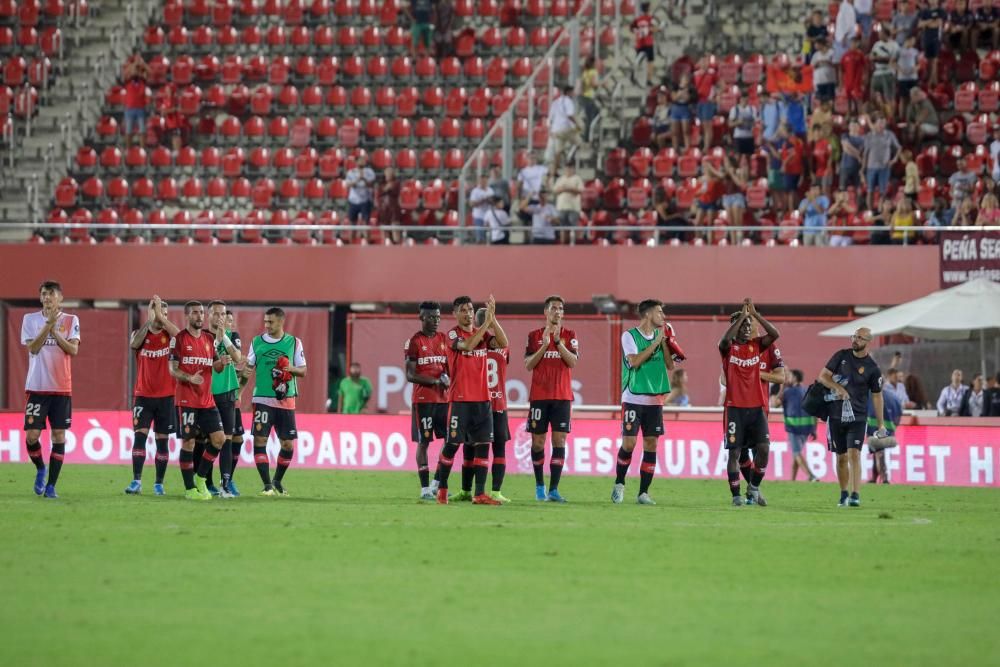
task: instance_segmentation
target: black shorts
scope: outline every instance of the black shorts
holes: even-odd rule
[[[219,411],[223,426],[223,430],[226,435],[233,435],[235,428],[236,405],[234,401],[226,397],[230,394],[219,394],[214,396],[217,409]]]
[[[444,439],[447,435],[448,403],[413,403],[411,411],[411,438],[413,442],[426,445],[437,439]]]
[[[935,58],[939,57],[941,49],[941,42],[937,39],[925,39],[923,42],[923,53],[926,58]]]
[[[267,438],[273,428],[279,439],[283,441],[288,440],[293,440],[297,438],[297,430],[294,410],[278,408],[262,404],[254,403],[253,432],[254,438],[260,437]]]
[[[468,443],[473,444],[491,443],[493,439],[493,417],[489,400],[479,402],[455,402],[450,404],[448,423],[448,434],[447,443],[456,445]]]
[[[177,412],[173,396],[155,398],[135,396],[133,407],[133,430],[150,430],[152,425],[153,432],[157,434],[169,434],[177,432]]]
[[[753,137],[740,137],[738,138],[734,138],[736,149],[738,154],[748,156],[753,154],[755,149],[755,142]]]
[[[637,55],[641,54],[645,55],[646,61],[649,62],[653,62],[655,56],[654,51],[654,47],[650,46],[645,46],[636,48],[636,53]]]
[[[816,89],[816,97],[822,101],[830,101],[834,99],[836,95],[836,83],[827,83],[825,84],[817,84]]]
[[[24,430],[44,430],[47,419],[49,427],[53,429],[62,430],[70,428],[72,415],[71,396],[66,395],[41,394],[28,392],[26,400]]]
[[[223,432],[223,425],[218,408],[214,407],[208,408],[200,408],[182,407],[180,411],[181,435],[184,440],[190,440],[195,439],[200,435],[207,437],[216,432]]]
[[[242,414],[238,404],[234,408],[234,425],[232,435],[235,436],[243,436],[245,432],[242,420]]]
[[[643,405],[628,403],[623,403],[621,412],[622,436],[638,436],[640,429],[643,437],[660,436],[664,434],[663,415],[662,405]]]
[[[911,90],[918,85],[918,80],[897,80],[897,88],[899,97],[908,101],[909,99]]]
[[[828,449],[838,454],[846,454],[849,449],[861,449],[865,440],[867,423],[864,419],[852,422],[844,422],[830,418],[828,422],[829,432]]]
[[[536,400],[530,402],[529,418],[526,429],[529,433],[541,435],[546,434],[549,430],[568,433],[571,429],[571,408],[572,402],[568,400]]]
[[[725,441],[727,449],[736,449],[751,448],[763,443],[769,443],[769,434],[767,417],[762,407],[749,408],[741,407],[726,407],[724,411],[724,421]]]
[[[508,414],[506,411],[500,412],[492,411],[493,435],[492,443],[507,443],[511,438],[508,420]]]

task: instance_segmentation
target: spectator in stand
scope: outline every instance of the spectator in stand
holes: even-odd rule
[[[902,48],[898,52],[896,58],[896,71],[899,108],[899,118],[906,118],[907,113],[913,90],[917,88],[919,75],[919,62],[920,54],[916,47],[916,37],[912,35],[907,37]]]
[[[778,91],[771,91],[760,112],[762,124],[762,138],[764,142],[771,142],[777,137],[785,112],[785,107],[780,94]]]
[[[782,169],[783,165],[783,155],[787,142],[785,125],[781,124],[774,137],[763,144],[764,151],[768,154],[768,188],[773,197],[773,202],[778,213],[791,210],[788,197],[786,195],[785,181]]]
[[[574,230],[578,227],[582,209],[582,196],[584,185],[582,180],[575,170],[575,165],[568,163],[563,167],[563,172],[554,184],[553,191],[556,197],[556,209],[559,220],[560,234],[560,243],[567,244],[570,240],[570,234],[575,234]]]
[[[887,384],[884,390],[887,390],[894,395],[904,409],[912,409],[916,407],[915,403],[911,401],[907,393],[905,385],[903,381],[903,373],[897,368],[891,366],[887,373]],[[893,354],[892,364],[898,364],[902,357],[902,353],[898,351]]]
[[[724,161],[724,193],[722,197],[722,205],[728,216],[731,226],[739,228],[743,226],[746,203],[745,191],[748,184],[749,165],[742,160],[735,169],[727,156]],[[730,243],[737,245],[743,241],[743,231],[736,229],[729,232]]]
[[[805,146],[803,140],[796,134],[788,132],[786,141],[781,153],[781,170],[783,178],[786,203],[785,210],[790,211],[795,207],[795,199],[797,195],[804,171],[805,157]]]
[[[644,56],[646,63],[646,79],[649,83],[654,80],[655,36],[658,29],[658,22],[651,14],[651,6],[649,2],[642,2],[640,6],[640,14],[632,22],[630,28],[635,40],[635,51],[637,56]]]
[[[484,243],[486,234],[487,216],[493,207],[494,191],[489,184],[489,176],[481,173],[479,182],[472,190],[469,196],[469,202],[472,208],[472,217],[475,230],[474,239],[475,243]]]
[[[677,84],[672,90],[670,112],[672,143],[676,150],[688,150],[690,142],[691,105],[697,98],[697,93],[691,84],[689,75],[685,73],[680,78]]]
[[[511,205],[511,190],[510,183],[502,177],[501,169],[495,166],[490,168],[489,188],[493,191],[495,197],[500,199],[504,210],[509,212]]]
[[[891,240],[893,244],[904,244],[913,240],[915,233],[911,228],[917,225],[912,204],[908,197],[903,197],[897,203],[891,219],[890,230]]]
[[[592,124],[599,112],[599,108],[596,99],[597,92],[601,85],[599,71],[597,65],[596,57],[590,55],[586,60],[581,72],[579,101],[584,114],[583,138],[586,142],[591,140],[590,133]]]
[[[856,207],[851,203],[847,192],[841,188],[834,195],[834,200],[827,213],[828,226],[830,230],[829,237],[829,246],[834,247],[846,247],[854,244],[849,228],[856,213]]]
[[[904,194],[909,201],[911,205],[915,206],[917,202],[917,198],[919,193],[920,179],[919,167],[913,157],[912,152],[908,149],[903,149],[900,154],[900,158],[904,165],[904,185],[903,190]]]
[[[347,225],[369,225],[372,209],[372,189],[376,181],[375,173],[368,165],[368,159],[366,153],[361,153],[356,159],[356,165],[346,173],[346,183],[349,187]],[[357,236],[357,232],[351,232],[350,236],[353,240]]]
[[[139,54],[134,54],[126,66],[125,77],[124,128],[126,149],[132,146],[134,133],[140,136],[140,145],[145,144],[146,120],[146,109],[148,104],[147,81],[149,74],[148,66]]]
[[[833,52],[827,40],[823,38],[815,41],[815,49],[812,55],[811,63],[813,68],[813,82],[816,99],[821,102],[831,101],[836,97],[837,71],[833,58]]]
[[[791,481],[795,481],[800,467],[808,476],[809,481],[819,481],[818,477],[813,474],[804,457],[804,449],[807,441],[816,438],[816,419],[805,412],[801,406],[806,392],[803,386],[804,376],[803,371],[796,369],[786,370],[786,382],[779,390],[784,420],[785,431],[788,436],[789,443],[792,453]]]
[[[456,17],[454,5],[452,0],[435,0],[436,4],[434,15],[434,36],[436,57],[441,58],[452,55],[454,31],[456,26]]]
[[[902,47],[910,37],[916,37],[916,28],[919,17],[915,5],[915,0],[900,0],[894,13],[891,26],[898,44]]]
[[[693,81],[697,96],[697,116],[701,123],[702,147],[703,152],[708,153],[713,143],[713,121],[718,109],[716,102],[718,77],[717,68],[712,65],[710,57],[706,56],[699,60],[694,73]]]
[[[670,107],[669,96],[666,91],[662,90],[657,93],[657,104],[654,110],[652,121],[654,136],[654,142],[658,149],[662,149],[672,144],[672,123],[670,113]]]
[[[868,63],[865,53],[861,50],[858,38],[852,38],[849,43],[849,48],[843,55],[840,61],[842,86],[847,96],[850,111],[856,115],[859,111],[860,105],[865,97],[865,79]]]
[[[873,93],[880,92],[887,103],[895,105],[896,91],[896,75],[897,61],[900,49],[896,41],[892,38],[888,25],[882,24],[878,40],[872,45],[870,54],[873,65],[873,71],[871,79],[871,89]]]
[[[888,198],[883,198],[880,203],[878,212],[867,222],[872,226],[879,228],[871,233],[871,238],[870,243],[873,245],[887,245],[891,243],[891,236],[889,230],[892,223],[894,208],[892,201]]]
[[[975,225],[976,213],[972,198],[965,198],[958,206],[955,215],[952,220],[952,226],[957,227],[970,227]]]
[[[555,228],[559,223],[559,217],[556,209],[548,200],[548,190],[543,187],[539,192],[537,202],[528,205],[522,210],[531,215],[532,225],[531,243],[537,245],[554,245],[556,241],[556,233]]]
[[[976,22],[975,13],[969,10],[968,0],[956,0],[954,8],[949,14],[945,25],[949,42],[954,51],[966,51],[973,48],[971,38]]]
[[[984,408],[984,393],[983,376],[979,373],[975,373],[972,383],[962,400],[958,416],[979,417],[983,416]]]
[[[739,163],[741,167],[748,164],[755,150],[754,128],[759,119],[759,113],[756,107],[750,103],[749,94],[745,90],[740,93],[739,102],[731,108],[728,116],[729,124],[733,129],[733,141],[736,153],[739,157]]]
[[[863,43],[867,44],[871,34],[873,22],[872,11],[872,0],[854,0],[854,8],[856,16],[856,20],[861,29]]]
[[[701,169],[702,173],[699,193],[696,203],[696,209],[694,221],[694,227],[711,227],[715,213],[719,210],[722,198],[725,193],[724,177],[723,173],[716,169],[709,158],[705,157],[701,162]]]
[[[552,173],[559,172],[564,153],[572,146],[578,145],[580,141],[580,130],[579,123],[576,117],[576,106],[573,96],[573,87],[567,84],[562,90],[562,94],[551,102],[548,117],[548,142],[545,154],[545,162],[552,165]]]
[[[940,393],[936,406],[939,416],[957,416],[959,412],[966,393],[969,388],[962,383],[963,373],[959,368],[952,371],[951,379],[951,383],[943,388]]]
[[[874,193],[877,188],[883,199],[887,192],[891,168],[898,159],[901,147],[897,138],[893,132],[886,127],[886,122],[884,118],[877,118],[873,130],[865,137],[864,146],[863,162],[866,172],[867,196],[867,209],[872,209],[874,205]]]
[[[166,91],[161,112],[164,122],[165,133],[161,141],[167,140],[175,152],[180,150],[190,136],[191,126],[187,116],[178,108],[175,92],[175,87],[171,84],[167,84],[162,89]]]
[[[827,216],[830,206],[828,198],[821,194],[819,186],[814,184],[808,190],[804,199],[800,202],[798,210],[803,215],[803,225],[802,238],[803,244],[807,246],[814,245],[823,246],[827,244],[826,234]]]
[[[814,184],[818,184],[823,195],[829,197],[832,187],[834,168],[834,160],[833,149],[828,129],[819,134],[813,143],[811,152],[813,179]]]
[[[984,392],[983,411],[982,416],[1000,417],[1000,371],[995,376],[991,376],[987,382],[987,386]]]
[[[431,53],[434,29],[433,25],[434,15],[434,6],[432,0],[410,0],[409,4],[403,7],[411,22],[411,57],[415,58],[418,52]]]
[[[834,39],[834,62],[839,63],[850,46],[850,41],[853,40],[857,29],[857,19],[855,9],[852,0],[842,0],[839,6],[835,22]]]
[[[960,208],[963,201],[972,196],[978,181],[978,175],[969,167],[965,158],[959,158],[957,161],[957,170],[950,176],[948,180],[952,205]]]
[[[807,139],[811,142],[817,141],[820,137],[829,136],[833,129],[834,120],[831,103],[828,101],[822,101],[817,104],[809,118],[809,131]]]
[[[843,135],[841,141],[841,157],[839,174],[840,178],[839,182],[840,188],[855,187],[860,186],[860,177],[865,141],[861,133],[861,125],[856,121],[850,121],[848,128],[848,134]]]
[[[975,223],[978,226],[996,226],[1000,225],[1000,207],[998,207],[998,196],[988,191],[980,200]]]
[[[926,7],[920,11],[917,26],[921,33],[922,51],[927,60],[929,74],[927,84],[931,89],[938,84],[938,66],[942,37],[942,32],[947,16],[946,11],[939,6],[939,0],[926,0]]]
[[[523,224],[528,225],[531,221],[531,217],[525,211],[523,207],[537,203],[538,195],[548,176],[548,168],[544,165],[537,164],[534,154],[529,152],[526,157],[526,164],[518,173],[517,179],[518,183],[519,203],[518,216]]]
[[[993,3],[983,2],[975,13],[975,22],[972,34],[972,45],[975,49],[985,42],[990,50],[997,51],[1000,47],[1000,7]]]
[[[954,218],[955,213],[954,209],[949,208],[944,198],[939,197],[935,199],[935,207],[928,217],[927,225],[935,227],[946,227],[951,225]]]
[[[691,223],[685,212],[677,211],[676,206],[676,198],[668,197],[662,186],[657,188],[654,198],[654,205],[657,216],[657,227],[689,228]],[[662,238],[669,241],[675,240],[682,243],[687,242],[687,234],[685,230],[665,231]]]
[[[690,407],[690,399],[688,394],[686,369],[680,368],[676,368],[671,372],[670,383],[671,390],[666,399],[666,404],[678,407]]]
[[[809,19],[806,23],[806,30],[803,42],[802,50],[806,64],[815,64],[815,56],[819,49],[821,42],[826,43],[828,40],[828,30],[823,12],[817,9],[811,12]]]
[[[493,201],[493,208],[487,213],[487,224],[490,230],[490,244],[495,245],[508,245],[510,242],[510,235],[509,231],[511,224],[509,216],[504,207],[504,202],[502,198],[498,196],[494,196]]]
[[[807,138],[808,127],[807,125],[805,108],[800,94],[796,92],[791,92],[785,96],[785,121],[791,134],[803,140]]]
[[[916,405],[916,409],[933,409],[933,405],[930,401],[921,379],[913,373],[908,373],[903,380],[907,392],[911,399]]]
[[[993,139],[989,146],[990,161],[992,165],[991,176],[994,182],[1000,181],[1000,123],[996,123],[993,128]]]
[[[402,213],[399,201],[401,190],[401,183],[396,177],[395,168],[388,167],[384,169],[382,181],[378,189],[377,217],[380,225],[400,225],[402,220]],[[392,242],[398,245],[402,240],[402,233],[397,230],[391,233]]]

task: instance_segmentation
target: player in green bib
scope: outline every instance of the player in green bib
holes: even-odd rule
[[[297,381],[307,373],[302,341],[284,331],[285,312],[280,308],[272,306],[264,315],[265,333],[253,338],[247,357],[246,375],[254,374],[252,402],[254,406],[253,435],[254,460],[264,486],[262,496],[287,495],[283,485],[283,477],[292,460],[297,434],[295,419],[295,398],[298,394]],[[273,427],[281,444],[275,474],[272,481],[266,445]]]
[[[239,392],[239,380],[235,365],[243,361],[240,339],[226,328],[226,304],[218,299],[209,303],[209,331],[214,336],[216,352],[220,358],[227,354],[231,359],[231,363],[225,365],[221,371],[212,371],[212,393],[222,421],[225,441],[218,460],[220,470],[222,489],[219,495],[224,498],[238,497],[239,493],[232,485],[232,442],[235,425],[236,403]],[[214,496],[213,487],[210,481],[207,486]]]

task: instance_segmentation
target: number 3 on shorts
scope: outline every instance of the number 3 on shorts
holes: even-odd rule
[[[728,424],[728,433],[731,435],[735,435],[737,427],[736,422],[732,421],[731,420]]]

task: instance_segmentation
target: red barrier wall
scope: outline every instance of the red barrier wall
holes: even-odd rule
[[[365,247],[219,246],[0,245],[0,299],[36,298],[38,283],[48,278],[62,281],[68,298],[142,300],[155,293],[172,300],[184,300],[212,285],[214,296],[225,300],[257,303],[280,302],[321,303],[358,301],[415,302],[427,299],[450,301],[459,292],[482,298],[492,292],[500,302],[536,303],[555,291],[571,302],[589,303],[594,294],[611,294],[634,303],[652,295],[676,304],[738,303],[750,295],[760,304],[816,305],[896,304],[928,294],[939,286],[939,254],[936,246],[866,246],[846,248],[778,247],[504,247]]]
[[[410,441],[410,420],[408,416],[364,415],[359,416],[298,414],[299,438],[289,479],[294,479],[296,468],[415,471],[415,446]],[[901,446],[886,453],[893,484],[1000,487],[1000,450],[996,436],[998,427],[930,425],[904,426],[897,433]],[[653,493],[669,493],[669,478],[717,478],[720,506],[728,502],[725,478],[726,451],[720,447],[721,423],[717,414],[715,421],[668,421],[658,447],[657,478]],[[75,414],[74,427],[67,435],[66,462],[71,463],[102,463],[125,464],[131,461],[132,427],[129,412],[95,412]],[[568,443],[565,472],[570,478],[560,489],[571,495],[573,475],[605,476],[611,486],[619,440],[620,422],[609,419],[587,419],[576,415]],[[16,413],[0,413],[0,462],[27,462],[22,433],[23,415]],[[512,473],[531,472],[530,437],[524,430],[524,417],[511,418],[512,441],[507,445],[508,470]],[[772,444],[768,479],[789,479],[790,453],[781,423],[770,422]],[[819,442],[810,442],[804,451],[811,469],[824,481],[835,482],[835,457]],[[513,498],[531,497],[533,488],[524,477],[511,479],[504,492]],[[245,464],[240,474],[257,479],[248,442],[240,453]],[[177,467],[171,465],[166,482],[170,493],[179,493],[180,477]],[[72,465],[61,476],[61,490],[70,495],[74,486]],[[273,434],[268,449],[273,464],[279,446]],[[440,442],[430,447],[430,461],[438,460]],[[871,456],[862,455],[865,479],[870,471]],[[171,459],[177,461],[178,443],[171,439]],[[129,479],[126,467],[121,467],[122,485]],[[631,477],[637,476],[638,456],[634,459]],[[31,476],[26,465],[22,467],[25,481]],[[244,426],[250,426],[250,415],[244,414]],[[772,486],[775,501],[782,492]],[[418,484],[414,474],[413,489],[416,494]]]

